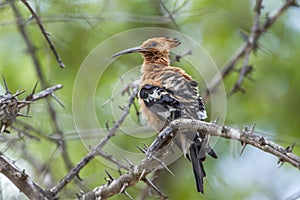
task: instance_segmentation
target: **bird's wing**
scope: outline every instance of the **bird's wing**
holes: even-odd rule
[[[164,121],[171,118],[177,118],[177,116],[180,112],[180,107],[181,105],[179,101],[174,97],[170,91],[169,91],[164,87],[159,86],[147,83],[142,86],[139,93],[139,97],[143,102],[146,108],[148,109],[159,118],[159,119]]]
[[[181,118],[198,119],[202,120],[207,117],[203,101],[199,94],[198,83],[195,81],[181,69],[173,67],[166,67],[160,71],[156,70],[152,73],[146,74],[143,78],[143,82],[140,88],[139,96],[143,113],[147,115],[148,121],[152,126],[159,130],[171,121],[177,118]],[[216,158],[216,155],[212,149],[208,145],[203,145],[203,141],[205,138],[195,131],[179,130],[174,141],[175,143],[189,159],[192,163],[198,191],[203,193],[203,179],[205,175],[204,169],[202,163],[204,161],[206,153],[207,153]]]
[[[199,94],[198,83],[195,81],[181,69],[173,67],[169,67],[164,72],[162,76],[162,85],[166,88],[171,92],[173,97],[177,99],[181,105],[181,117],[187,118],[191,118],[203,120],[207,117],[204,104]]]
[[[155,69],[151,72],[144,75],[142,79],[143,81],[141,85],[139,95],[142,113],[150,125],[158,130],[160,130],[169,122],[180,117],[194,119],[204,119],[207,117],[204,105],[198,90],[198,84],[180,68],[170,67],[166,67],[162,69]]]

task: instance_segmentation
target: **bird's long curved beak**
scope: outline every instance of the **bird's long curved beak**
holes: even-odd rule
[[[140,46],[137,47],[135,47],[127,49],[124,50],[112,55],[111,57],[113,58],[121,55],[130,53],[139,52],[145,52],[148,50]]]

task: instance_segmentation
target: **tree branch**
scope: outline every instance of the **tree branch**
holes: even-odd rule
[[[4,84],[6,88],[6,92],[4,95],[0,95],[0,133],[7,132],[8,132],[6,129],[11,126],[13,122],[15,122],[17,117],[20,116],[27,116],[25,115],[20,113],[21,109],[27,106],[29,107],[32,102],[39,100],[48,96],[52,95],[54,91],[61,89],[63,87],[60,83],[56,85],[41,91],[35,94],[35,88],[32,93],[28,95],[27,96],[26,98],[22,100],[18,100],[18,96],[24,93],[25,91],[18,92],[14,94],[12,94],[9,90],[6,82],[4,78],[3,76],[3,78]]]
[[[64,68],[65,66],[56,50],[54,45],[50,39],[49,34],[46,30],[41,21],[38,15],[36,14],[27,1],[28,0],[21,0],[23,4],[27,7],[30,12],[35,19],[41,31],[47,42],[57,61],[61,68]]]
[[[95,188],[95,189],[79,197],[79,199],[106,199],[114,195],[124,192],[126,188],[131,187],[138,183],[140,181],[145,179],[148,174],[160,168],[165,167],[161,160],[167,156],[170,143],[176,134],[176,130],[181,129],[199,131],[204,134],[214,136],[240,141],[244,145],[249,144],[255,147],[271,154],[279,158],[279,162],[287,162],[300,170],[300,157],[292,153],[292,148],[290,147],[285,148],[273,142],[262,136],[253,133],[254,128],[241,130],[236,129],[226,126],[224,126],[198,120],[188,119],[179,119],[173,121],[164,130],[160,132],[158,136],[148,149],[146,153],[146,157],[137,165],[126,173],[117,178],[112,180],[105,184]]]
[[[103,147],[108,141],[110,138],[114,136],[126,117],[129,113],[130,109],[131,104],[132,105],[137,94],[137,88],[134,88],[126,107],[123,110],[123,112],[118,120],[114,125],[108,132],[104,138],[97,144],[91,152],[90,152],[84,157],[81,160],[66,176],[62,178],[60,182],[54,187],[50,189],[50,190],[54,197],[60,191],[75,177],[79,174],[79,173],[95,156],[100,155],[105,155],[105,153],[101,152]],[[113,160],[113,162],[118,162],[114,160]]]
[[[252,50],[254,49],[254,45],[258,43],[259,38],[263,35],[263,33],[267,31],[275,22],[288,8],[292,6],[296,6],[296,0],[287,0],[278,11],[274,14],[270,16],[267,16],[267,18],[263,24],[261,28],[257,28],[258,26],[258,18],[260,14],[257,9],[262,9],[260,0],[257,0],[256,9],[255,8],[256,14],[256,18],[254,19],[254,23],[252,27],[253,28],[255,32],[253,32],[252,36],[248,36],[251,38],[247,38],[247,41],[244,47],[240,48],[232,58],[225,65],[221,70],[220,74],[215,75],[212,79],[207,86],[207,88],[203,96],[204,99],[207,99],[210,93],[214,92],[218,86],[227,76],[234,68],[236,64],[239,60],[247,55],[249,55]],[[247,64],[247,60],[243,63]]]
[[[30,199],[37,199],[41,200],[52,199],[48,194],[29,178],[28,174],[26,174],[24,170],[19,169],[16,165],[3,154],[0,151],[0,173],[4,174],[9,180],[13,182],[14,185]]]
[[[36,48],[29,36],[26,30],[24,20],[19,10],[16,5],[16,1],[14,0],[7,0],[11,7],[17,20],[17,26],[24,40],[27,47],[35,68],[38,77],[40,82],[43,89],[47,87],[47,85],[46,80],[42,71],[42,67],[36,54]],[[67,169],[68,170],[72,169],[73,165],[70,158],[67,147],[67,145],[64,139],[64,135],[62,130],[60,128],[57,117],[57,114],[52,104],[53,103],[48,100],[46,100],[47,106],[48,111],[50,115],[54,130],[57,133],[59,137],[56,141],[56,144],[60,147],[61,151],[61,155],[63,158],[64,163]]]
[[[230,93],[230,95],[238,91],[246,92],[245,91],[242,87],[242,84],[244,79],[246,75],[252,71],[252,66],[249,66],[249,60],[251,52],[256,50],[257,46],[256,40],[258,34],[260,30],[259,21],[261,13],[262,5],[262,0],[256,0],[255,11],[255,16],[254,21],[252,26],[250,35],[247,39],[247,44],[248,48],[245,49],[244,61],[242,66],[240,70],[240,73],[238,79],[234,85]]]

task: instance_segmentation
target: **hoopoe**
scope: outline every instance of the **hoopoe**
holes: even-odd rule
[[[170,66],[169,54],[171,49],[177,46],[181,43],[178,38],[158,37],[149,39],[140,46],[124,50],[111,56],[114,57],[124,54],[137,52],[142,53],[144,60],[141,70],[142,76],[138,96],[142,114],[147,120],[148,124],[158,131],[160,131],[174,119],[182,118],[204,120],[207,116],[203,101],[199,94],[198,83],[181,68]],[[198,192],[203,192],[203,179],[206,175],[202,163],[205,159],[207,153],[216,159],[218,157],[208,144],[208,138],[201,133],[184,130],[178,130],[175,140],[175,144],[181,149],[186,157],[191,161],[192,165]]]

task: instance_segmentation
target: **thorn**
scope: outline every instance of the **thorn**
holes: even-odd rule
[[[240,153],[240,157],[242,155],[246,147],[247,143],[243,142],[241,142],[242,144],[242,148]]]
[[[25,169],[23,169],[20,175],[20,178],[23,180],[25,180],[28,176],[25,171]]]
[[[138,180],[139,181],[142,179],[145,174],[146,170],[144,168]]]
[[[145,177],[143,181],[149,186],[151,186],[153,190],[157,192],[161,198],[161,199],[165,199],[165,200],[169,198],[161,192],[154,184],[151,180],[146,177]],[[151,197],[151,190],[149,190],[149,194]]]
[[[295,145],[295,141],[292,145],[293,146],[289,146],[285,148],[287,154],[288,153],[292,153],[293,149]]]
[[[79,175],[78,173],[76,176],[79,181],[83,181],[83,180]]]
[[[27,114],[17,113],[17,116],[26,117],[32,118],[32,116],[26,115]]]
[[[108,119],[105,124],[107,131],[109,131],[109,124]]]
[[[242,86],[236,83],[231,90],[228,96],[228,98],[232,96],[234,94],[239,91],[243,93],[247,92],[246,91]]]
[[[282,167],[284,163],[284,160],[281,158],[280,157],[277,163],[279,165],[278,168]]]
[[[152,155],[153,158],[161,163],[161,164],[171,175],[175,176],[175,175],[165,164],[165,163],[156,157]]]
[[[119,192],[119,194],[123,193],[128,185],[128,183],[124,183],[122,187]]]
[[[35,93],[38,83],[38,81],[36,81],[36,82],[33,89],[31,93],[33,95]]]
[[[26,115],[28,115],[30,110],[30,104],[28,104],[27,108]]]
[[[249,134],[253,134],[256,124],[255,122],[251,127],[249,131]]]
[[[31,101],[37,87],[38,82],[38,80],[35,84],[33,89],[31,93],[28,95],[27,96],[25,99],[27,101]],[[29,113],[29,108],[28,111]]]
[[[5,131],[6,127],[6,125],[4,123],[1,128],[1,133],[0,131],[1,134]]]
[[[120,110],[121,109],[123,112],[124,110],[124,108],[122,106],[118,106]]]
[[[108,185],[113,181],[106,177],[103,179],[108,182],[107,183]]]
[[[260,137],[259,141],[260,145],[266,145],[267,144],[265,138],[264,137]]]
[[[123,157],[125,161],[129,164],[130,168],[133,168],[134,166],[134,164],[125,157]]]
[[[110,180],[114,180],[114,179],[107,170],[104,170],[107,175],[110,179]]]
[[[217,124],[219,120],[219,117],[217,117],[217,118],[211,121],[212,122],[210,123]]]
[[[145,152],[146,151],[148,151],[146,150],[150,147],[145,143],[143,142]]]
[[[8,88],[8,87],[7,83],[3,74],[2,73],[2,77],[5,88],[6,92],[5,94],[8,95],[6,94],[11,94]]]
[[[65,105],[61,102],[63,101],[61,101],[52,93],[51,92],[50,96],[53,97],[54,100],[56,100],[56,102],[62,106],[64,109],[65,107]]]
[[[118,172],[121,177],[122,174],[121,169],[122,168],[118,167]]]
[[[146,153],[147,151],[139,146],[135,146],[143,153]]]
[[[226,126],[222,126],[221,134],[222,133],[227,133],[228,132],[228,128]]]
[[[25,92],[27,91],[25,90],[18,92],[12,95],[12,97],[16,97],[24,93]]]
[[[123,193],[130,199],[132,199],[134,198],[130,195],[129,194],[125,189]]]

